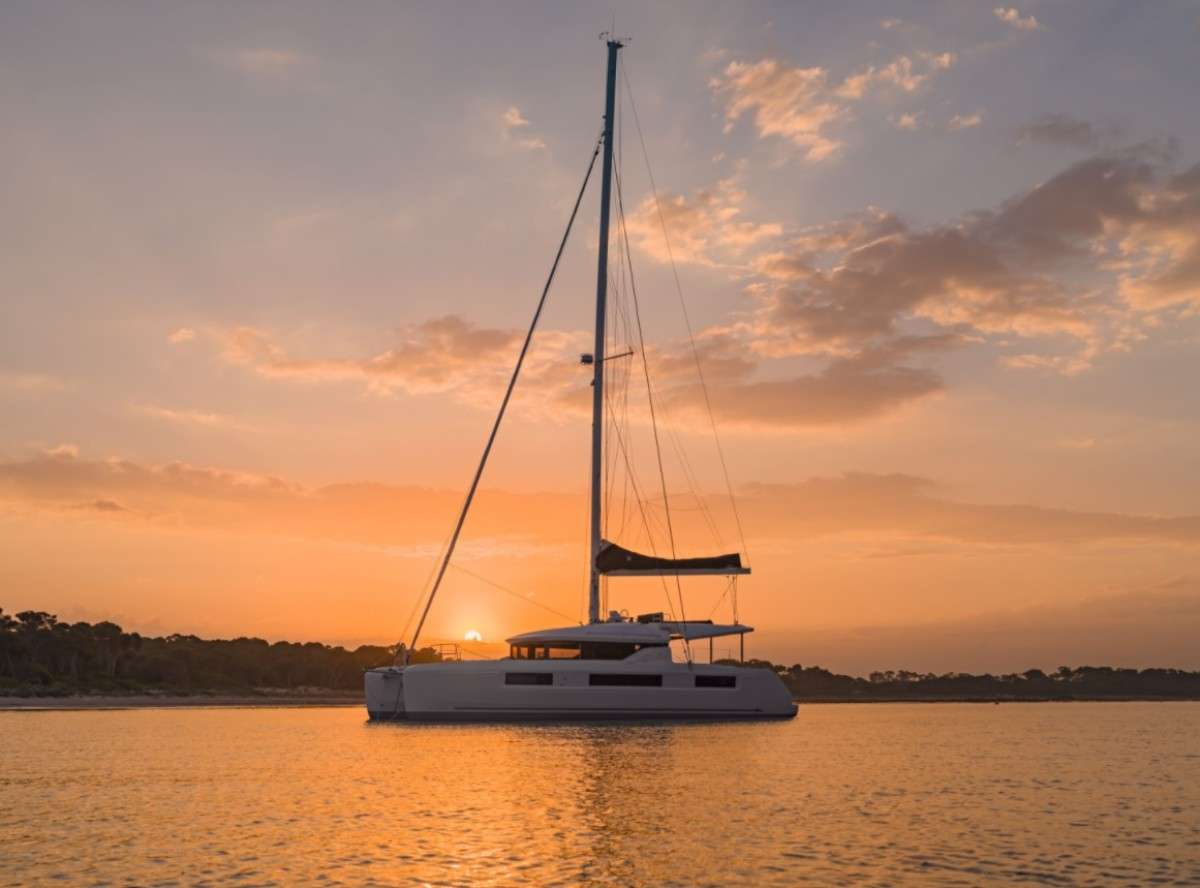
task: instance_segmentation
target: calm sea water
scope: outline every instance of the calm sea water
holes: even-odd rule
[[[360,709],[231,709],[0,713],[0,884],[219,885],[377,884],[494,885],[1097,884],[1166,882],[1200,884],[1200,704],[1133,704],[869,705],[804,706],[794,722],[756,724],[511,727],[367,725]]]

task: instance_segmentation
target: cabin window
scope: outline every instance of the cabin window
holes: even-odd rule
[[[695,675],[695,687],[700,688],[732,688],[736,687],[736,676],[728,675]]]
[[[614,642],[588,642],[562,642],[539,645],[510,645],[510,659],[573,659],[596,660],[622,660],[645,648],[666,648],[664,644],[645,644]]]
[[[546,672],[526,673],[509,672],[505,674],[505,685],[553,685],[553,673]]]
[[[580,655],[580,645],[576,643],[557,643],[552,645],[511,645],[510,650],[510,659],[578,659]]]
[[[606,674],[589,674],[589,685],[594,686],[651,687],[661,687],[663,676],[659,674],[622,674],[618,673]]]
[[[584,642],[581,646],[581,659],[588,660],[622,660],[645,648],[654,647],[661,648],[667,645],[652,645],[631,643],[609,642]]]

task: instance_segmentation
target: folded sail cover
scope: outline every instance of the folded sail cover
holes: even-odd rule
[[[740,555],[735,553],[706,557],[672,559],[645,555],[631,551],[608,541],[603,541],[596,559],[596,570],[602,574],[623,576],[642,575],[730,575],[749,574],[749,569],[742,566]]]

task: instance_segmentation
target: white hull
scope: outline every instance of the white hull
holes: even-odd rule
[[[685,719],[788,718],[796,715],[796,707],[782,681],[770,670],[740,667],[662,662],[641,662],[564,660],[509,660],[450,662],[371,669],[364,674],[368,716],[373,720],[489,721],[494,720]],[[617,682],[644,682],[638,685]]]

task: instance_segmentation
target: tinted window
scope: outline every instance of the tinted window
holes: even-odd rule
[[[589,682],[590,686],[623,686],[658,687],[662,686],[662,674],[589,674]]]
[[[505,685],[553,685],[553,673],[544,672],[530,673],[518,673],[510,672],[505,674]]]
[[[571,643],[561,643],[550,646],[538,645],[514,645],[510,647],[510,658],[515,659],[578,659],[580,655],[579,645]]]
[[[637,650],[637,645],[630,643],[598,642],[584,642],[581,647],[581,659],[590,660],[621,660],[629,656]]]
[[[695,687],[700,688],[732,688],[736,686],[736,677],[729,675],[695,675]]]
[[[608,642],[584,642],[581,646],[581,659],[590,660],[621,660],[626,658],[638,651],[650,647],[665,647],[665,645],[650,645],[630,643]]]

